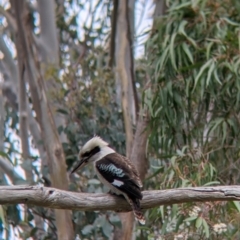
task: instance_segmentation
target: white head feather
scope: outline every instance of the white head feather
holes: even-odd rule
[[[107,145],[110,145],[98,136],[94,136],[94,137],[84,144],[84,145],[81,150],[79,154],[81,158],[84,153],[89,152],[95,148],[95,147],[99,147],[100,149],[101,150],[89,158],[88,162],[93,162],[99,160],[107,155],[111,153],[115,153],[115,151]]]
[[[97,147],[97,146],[101,148],[101,149],[107,147],[109,144],[102,139],[102,138],[98,136],[94,136],[94,137],[84,144],[84,145],[81,150],[79,154],[81,155],[82,154],[86,152],[90,151],[96,147]]]
[[[101,159],[107,155],[115,152],[112,148],[108,147],[108,143],[103,140],[98,136],[94,136],[94,137],[84,144],[84,145],[79,153],[79,156],[80,160],[76,167],[72,170],[72,173],[76,171],[88,163],[97,161]]]

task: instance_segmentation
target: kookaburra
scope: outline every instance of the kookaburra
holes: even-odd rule
[[[89,163],[93,163],[97,175],[100,181],[108,187],[109,187],[112,192],[118,195],[123,195],[130,205],[134,213],[135,217],[141,224],[145,224],[145,220],[140,207],[140,200],[142,199],[142,195],[141,191],[142,183],[139,177],[139,175],[133,164],[130,161],[130,160],[114,151],[113,149],[108,146],[109,144],[96,135],[86,143],[82,148],[79,154],[80,160],[76,166],[72,171],[72,173],[78,170],[84,166]]]

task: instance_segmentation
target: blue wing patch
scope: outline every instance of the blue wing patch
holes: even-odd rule
[[[118,177],[124,177],[125,174],[124,174],[123,170],[117,167],[113,164],[112,163],[108,164],[101,163],[103,164],[98,164],[98,168],[101,170],[106,171],[104,172],[108,172]]]

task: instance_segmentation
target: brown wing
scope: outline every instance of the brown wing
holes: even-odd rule
[[[96,167],[103,178],[105,178],[108,182],[121,191],[125,193],[132,199],[142,199],[141,189],[142,185],[138,174],[136,170],[132,164],[124,157],[118,154],[114,153],[113,153],[106,156],[102,159],[96,162]]]
[[[122,159],[123,163],[124,161],[126,165],[127,164],[130,169],[131,169],[134,174],[135,178],[134,179],[137,183],[140,188],[142,188],[142,184],[141,180],[139,176],[139,174],[132,162],[127,158],[119,154],[118,154]]]

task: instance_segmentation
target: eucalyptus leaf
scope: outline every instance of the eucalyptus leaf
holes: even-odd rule
[[[94,226],[92,225],[87,225],[83,227],[82,232],[83,235],[87,235],[91,234],[94,228]]]

